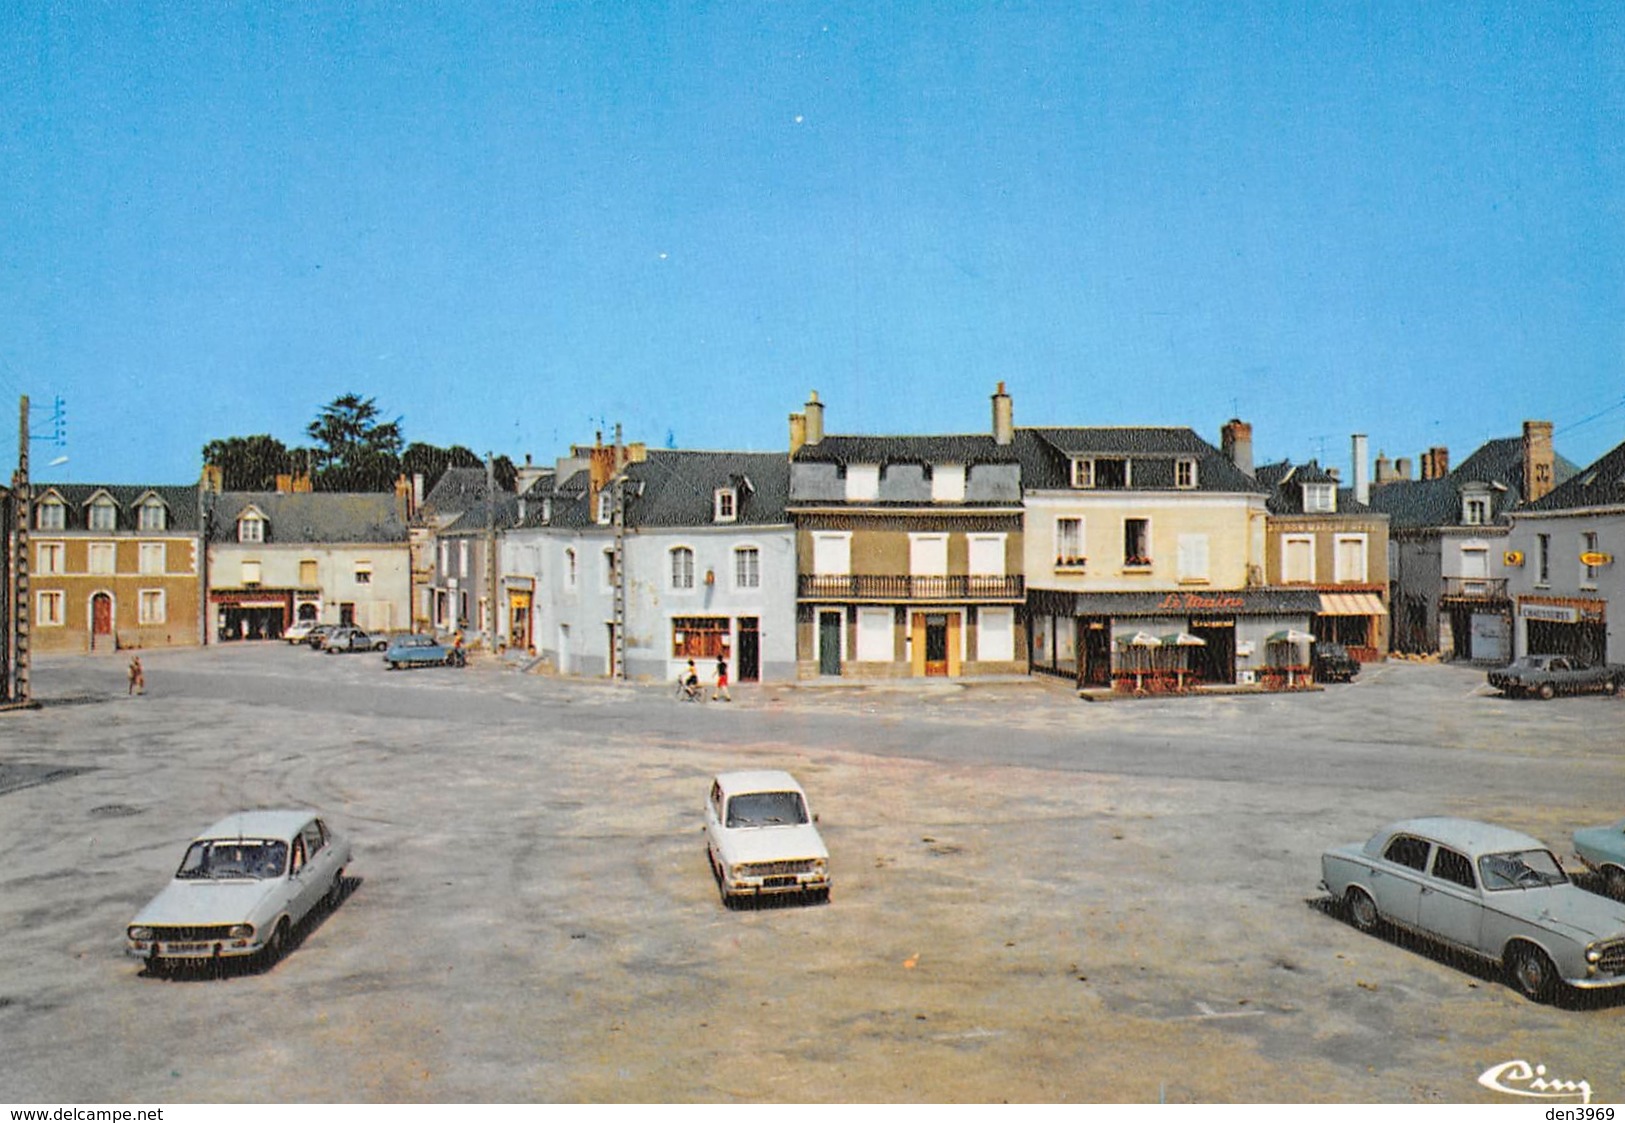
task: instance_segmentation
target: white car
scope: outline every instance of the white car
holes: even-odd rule
[[[1557,859],[1541,841],[1516,831],[1473,821],[1443,817],[1406,820],[1387,826],[1363,844],[1351,844],[1328,851],[1322,857],[1323,887],[1344,905],[1353,925],[1370,933],[1388,923],[1501,966],[1515,987],[1531,1000],[1550,1000],[1565,986],[1588,989],[1625,986],[1625,906],[1574,886]]]
[[[744,771],[719,774],[714,778],[706,807],[707,856],[725,907],[742,898],[795,894],[827,901],[830,892],[829,857],[801,786],[785,771]]]
[[[143,959],[154,972],[171,963],[196,963],[255,956],[272,963],[284,952],[292,929],[320,905],[335,906],[343,896],[343,873],[352,856],[350,844],[311,810],[268,810],[236,813],[214,824],[192,841],[171,883],[138,913],[127,928],[127,955]]]

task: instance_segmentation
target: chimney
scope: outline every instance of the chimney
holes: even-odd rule
[[[413,510],[421,509],[423,503],[425,478],[423,473],[413,473],[412,484]]]
[[[1392,461],[1386,457],[1385,451],[1379,450],[1375,465],[1375,482],[1378,486],[1390,483],[1396,478]]]
[[[217,494],[223,490],[223,471],[218,465],[205,464],[203,469],[202,484],[203,490]]]
[[[1233,463],[1235,467],[1251,478],[1254,474],[1252,435],[1252,428],[1250,424],[1233,418],[1221,428],[1221,449],[1226,457]]]
[[[1394,465],[1394,479],[1401,481],[1409,481],[1411,478],[1411,473],[1412,463],[1409,457],[1400,457],[1395,460]]]
[[[792,458],[806,442],[806,416],[802,413],[790,413],[789,418],[789,453]]]
[[[822,442],[824,435],[824,405],[820,402],[816,391],[812,391],[805,407],[805,444],[816,446]]]
[[[409,519],[415,515],[415,508],[412,502],[412,493],[410,481],[405,474],[397,475],[394,485],[394,493],[396,498],[403,506]]]
[[[293,476],[289,473],[280,473],[275,476],[275,491],[279,494],[288,494],[294,491],[293,482]]]
[[[1536,421],[1526,420],[1523,424],[1523,458],[1525,503],[1542,498],[1555,487],[1555,456],[1552,439],[1553,423],[1549,421]]]
[[[998,446],[1009,446],[1013,441],[1013,406],[1011,397],[1006,393],[1004,381],[999,381],[995,393],[992,397],[993,436]]]
[[[1443,446],[1432,446],[1421,456],[1421,479],[1426,480],[1442,479],[1449,474],[1449,456],[1447,448]]]
[[[1353,434],[1352,439],[1352,484],[1356,501],[1364,505],[1369,502],[1370,490],[1367,438],[1365,434]]]

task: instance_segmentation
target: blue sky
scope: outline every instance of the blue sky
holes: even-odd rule
[[[34,442],[37,479],[187,483],[208,439],[268,432],[294,445],[323,403],[354,390],[403,418],[407,438],[547,460],[620,421],[629,439],[699,448],[783,449],[787,417],[817,388],[832,432],[984,431],[994,383],[1008,383],[1019,424],[1187,424],[1212,441],[1232,414],[1254,423],[1257,457],[1348,461],[1351,432],[1394,457],[1445,444],[1455,460],[1533,417],[1556,422],[1558,450],[1583,465],[1625,438],[1625,8],[1617,4],[534,4],[40,4],[22,0],[0,8],[0,183],[0,456],[14,464],[17,395],[32,396],[38,436],[58,395],[67,403],[67,445]]]

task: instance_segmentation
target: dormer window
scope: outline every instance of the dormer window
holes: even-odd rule
[[[167,510],[161,501],[155,498],[148,498],[141,503],[138,508],[138,527],[142,530],[152,531],[156,530],[160,531],[167,528]]]
[[[932,496],[933,502],[964,502],[966,487],[966,467],[961,464],[939,464],[932,466],[931,472]]]
[[[1131,476],[1129,462],[1125,457],[1095,457],[1072,460],[1072,487],[1083,489],[1124,489],[1129,487]]]
[[[111,499],[105,496],[99,496],[90,505],[87,523],[89,529],[100,531],[111,531],[116,529],[117,513],[117,506]]]
[[[719,523],[736,521],[737,515],[737,493],[732,487],[717,488],[714,494],[714,520]]]
[[[65,506],[60,500],[53,498],[47,498],[38,505],[36,519],[36,529],[43,530],[65,530]]]
[[[261,543],[265,541],[265,519],[257,513],[250,513],[242,516],[237,522],[238,541],[242,543]]]
[[[552,507],[552,502],[550,497],[543,499],[542,506],[542,514],[541,518],[544,525],[551,523]]]
[[[1195,489],[1197,485],[1197,460],[1189,458],[1176,459],[1174,480],[1176,489]]]
[[[846,500],[851,501],[872,501],[878,499],[880,469],[878,464],[851,464],[847,466],[846,483]]]
[[[608,489],[599,492],[597,506],[597,520],[599,524],[606,525],[612,521],[613,511],[613,493]]]
[[[1303,504],[1306,513],[1334,513],[1336,488],[1334,482],[1312,482],[1303,484]]]
[[[1488,497],[1480,496],[1471,496],[1463,498],[1463,524],[1471,526],[1486,525],[1490,520],[1490,503]]]

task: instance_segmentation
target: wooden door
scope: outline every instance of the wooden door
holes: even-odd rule
[[[96,593],[92,600],[92,648],[96,649],[109,640],[113,632],[113,605],[111,596],[104,593]]]

